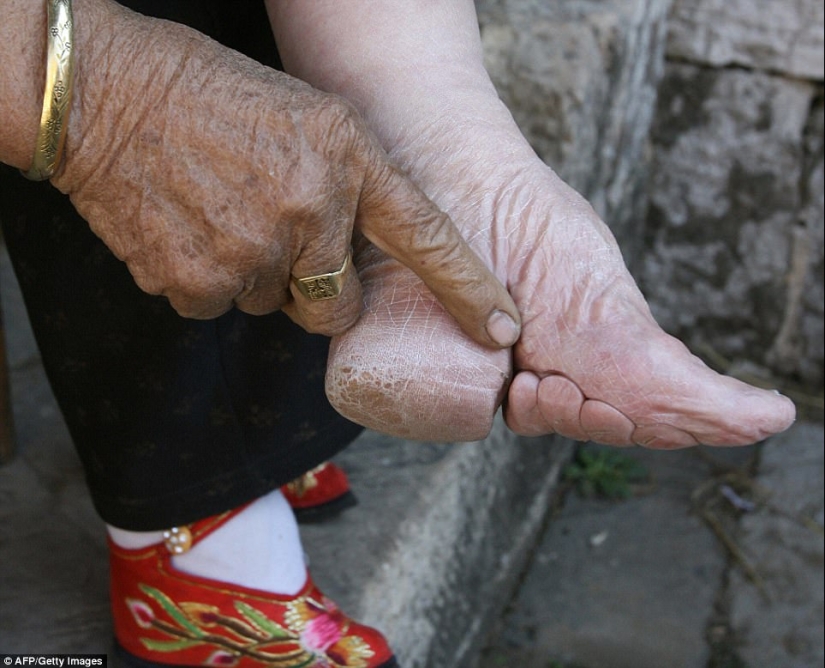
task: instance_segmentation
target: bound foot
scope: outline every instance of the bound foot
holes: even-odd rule
[[[553,433],[614,444],[674,447],[698,443],[733,444],[752,442],[789,426],[795,413],[789,400],[716,375],[657,326],[625,266],[611,233],[589,206],[537,158],[485,70],[484,50],[473,2],[434,3],[372,3],[368,15],[353,12],[347,3],[267,3],[286,70],[315,86],[346,97],[356,107],[397,166],[456,222],[462,235],[512,293],[523,320],[522,336],[513,349],[513,367],[505,353],[494,353],[468,342],[414,276],[367,245],[357,257],[367,310],[355,327],[334,341],[328,375],[328,396],[346,416],[375,429],[415,439],[471,440],[485,436],[502,397],[509,426],[523,434]],[[505,320],[486,324],[507,331]]]
[[[334,406],[348,417],[371,428],[409,438],[456,441],[480,439],[489,431],[497,406],[505,399],[505,418],[510,428],[522,435],[558,434],[576,439],[623,446],[636,444],[654,448],[749,444],[789,427],[796,413],[789,399],[715,373],[656,324],[642,295],[627,270],[613,236],[589,205],[545,166],[534,160],[522,165],[477,167],[472,181],[462,169],[451,180],[434,183],[423,178],[423,189],[453,217],[466,238],[510,290],[523,318],[522,336],[512,351],[512,374],[508,354],[482,348],[465,337],[411,272],[370,246],[361,249],[357,261],[365,290],[367,309],[356,327],[334,341],[328,373],[328,394]],[[487,170],[494,177],[478,179],[478,172]]]

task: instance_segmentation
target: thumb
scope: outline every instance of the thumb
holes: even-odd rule
[[[495,348],[511,347],[519,338],[521,326],[519,313],[507,290],[467,244],[451,219],[434,204],[407,178],[385,160],[379,160],[377,165],[367,171],[355,224],[357,229],[376,246],[415,272],[458,323],[464,332],[479,344]]]

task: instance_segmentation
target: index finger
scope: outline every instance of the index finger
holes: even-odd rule
[[[427,198],[425,194],[385,160],[367,171],[355,225],[373,244],[409,268],[419,276],[467,335],[482,345],[495,348],[511,347],[520,337],[521,321],[516,306],[506,289],[468,245],[451,219]]]

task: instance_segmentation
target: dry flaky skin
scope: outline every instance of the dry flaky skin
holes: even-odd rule
[[[731,445],[752,443],[789,427],[796,413],[789,399],[714,373],[657,325],[627,269],[612,234],[587,203],[535,156],[501,103],[483,68],[477,26],[471,0],[411,0],[405,3],[375,0],[368,15],[356,13],[354,0],[273,0],[269,5],[284,60],[290,70],[314,84],[351,98],[398,165],[455,221],[468,241],[511,291],[523,319],[522,336],[514,347],[512,383],[506,388],[505,417],[513,431],[529,435],[554,433],[611,444],[671,448],[698,444]],[[328,397],[346,416],[367,426],[406,437],[449,441],[475,439],[487,433],[510,371],[503,353],[484,352],[461,336],[414,275],[373,250],[357,261],[364,280],[367,311],[354,328],[334,340],[328,371]],[[313,40],[313,50],[301,50],[290,34]]]
[[[333,334],[342,332],[356,321],[362,309],[361,286],[354,271],[344,283],[343,293],[333,301],[312,302],[290,282],[290,275],[305,277],[336,271],[343,265],[355,229],[419,274],[473,338],[488,346],[510,345],[518,335],[518,313],[505,289],[470,250],[449,219],[391,164],[381,147],[350,103],[287,75],[262,66],[183,26],[138,15],[108,0],[74,0],[76,76],[64,161],[52,183],[65,193],[109,248],[127,264],[138,285],[149,293],[165,295],[182,316],[211,318],[235,306],[254,315],[282,309],[308,331]],[[495,341],[488,332],[487,320],[502,310],[513,316],[510,340]],[[10,0],[11,21],[30,21],[35,11],[22,0]],[[11,77],[0,82],[25,101],[36,95]],[[18,147],[0,146],[0,157],[25,169]]]
[[[326,380],[327,394],[338,411],[355,421],[385,433],[421,440],[472,440],[483,438],[489,431],[510,374],[510,351],[495,351],[477,344],[465,336],[433,296],[410,271],[366,243],[356,255],[365,298],[365,311],[348,336],[333,337]]]

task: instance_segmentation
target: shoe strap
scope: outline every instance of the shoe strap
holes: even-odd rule
[[[180,555],[187,552],[204,538],[222,526],[249,506],[253,502],[249,502],[238,507],[217,515],[211,516],[186,525],[172,527],[163,531],[163,543],[168,552],[173,555]]]

